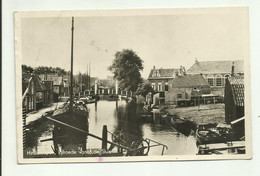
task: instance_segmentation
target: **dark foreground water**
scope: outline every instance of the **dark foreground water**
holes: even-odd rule
[[[88,109],[90,110],[89,117],[89,132],[93,134],[101,137],[103,125],[107,125],[107,128],[110,133],[108,135],[108,140],[111,140],[111,134],[117,131],[122,131],[125,135],[125,140],[129,142],[143,138],[148,138],[166,145],[169,149],[164,151],[164,155],[195,155],[197,152],[196,141],[195,137],[191,135],[187,137],[179,133],[170,125],[160,120],[160,116],[158,114],[154,114],[151,116],[145,116],[142,107],[132,103],[127,103],[124,101],[110,101],[102,100],[97,103],[97,105],[93,104],[88,104]],[[55,147],[53,140],[42,141],[44,140],[53,138],[53,130],[61,128],[56,126],[48,120],[42,120],[30,126],[26,137],[27,141],[25,153],[27,153],[26,157],[32,157],[37,154],[47,154],[54,153]],[[82,142],[82,136],[78,137],[81,141],[80,145],[75,145],[76,138],[64,141],[64,139],[68,139],[68,134],[64,134],[65,138],[60,134],[59,142],[57,142],[62,144],[56,144],[56,148],[67,148],[67,150],[78,148],[79,150],[90,149],[101,149],[101,141],[89,136],[86,139],[86,143]],[[148,155],[161,155],[162,150],[162,146],[151,147]]]

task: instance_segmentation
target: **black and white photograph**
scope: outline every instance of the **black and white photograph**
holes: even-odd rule
[[[99,162],[155,161],[235,159],[248,159],[252,158],[250,98],[250,81],[249,28],[248,7],[228,7],[222,8],[155,9],[121,10],[57,11],[15,12],[15,37],[17,145],[18,163]]]

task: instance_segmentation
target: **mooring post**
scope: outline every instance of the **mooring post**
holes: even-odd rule
[[[22,119],[23,117],[23,147],[25,150],[26,144],[26,108],[23,108]]]
[[[107,150],[107,126],[105,125],[103,125],[102,136],[102,148],[103,150]]]

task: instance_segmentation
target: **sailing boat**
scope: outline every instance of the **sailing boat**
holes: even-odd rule
[[[85,104],[78,104],[74,101],[73,96],[73,52],[74,26],[74,17],[72,17],[72,25],[71,32],[72,32],[71,39],[71,62],[70,81],[70,97],[68,101],[60,108],[57,109],[52,112],[51,111],[52,118],[61,118],[77,119],[88,119],[89,115],[88,109],[87,108]]]
[[[87,134],[78,131],[60,123],[64,123],[83,131],[88,132],[88,128],[89,124],[88,122],[89,114],[86,104],[78,104],[73,98],[73,48],[74,26],[74,17],[72,17],[72,25],[71,32],[72,30],[71,43],[71,60],[70,83],[70,98],[62,107],[58,108],[53,111],[49,112],[46,116],[47,119],[54,121],[53,138],[52,138],[54,146],[53,150],[56,155],[58,155],[62,152],[68,150],[75,150],[86,151],[86,144]]]

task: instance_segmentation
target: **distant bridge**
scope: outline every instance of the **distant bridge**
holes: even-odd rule
[[[119,88],[117,93],[115,89],[113,89],[100,87],[95,94],[95,91],[91,90],[90,91],[88,90],[84,91],[84,95],[96,95],[94,94],[101,95],[115,95],[113,96],[117,95],[130,97],[136,93],[131,91],[126,91],[122,90]]]

